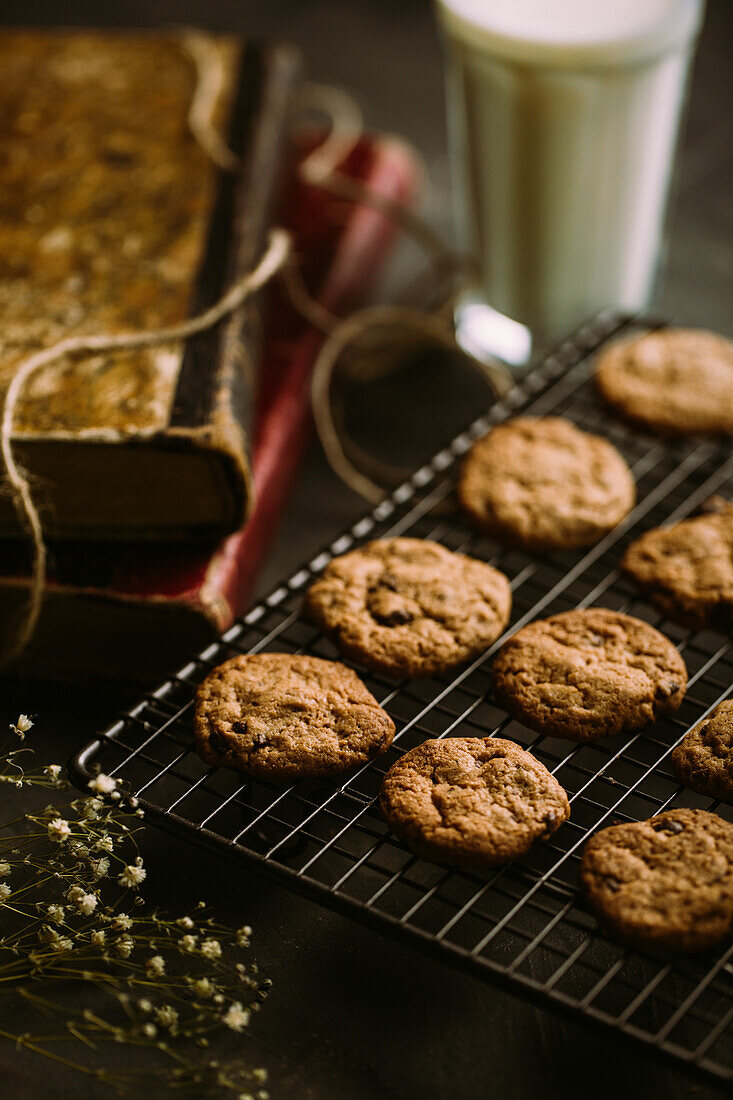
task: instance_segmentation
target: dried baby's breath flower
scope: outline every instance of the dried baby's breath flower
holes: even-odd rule
[[[148,959],[145,964],[146,974],[150,977],[162,977],[165,973],[165,961],[161,955],[155,955]]]
[[[142,865],[142,861],[139,856],[133,865],[127,865],[117,880],[120,885],[127,888],[137,889],[145,879],[148,874]]]
[[[250,1014],[249,1010],[244,1008],[241,1002],[235,1001],[229,1007],[223,1018],[223,1022],[231,1029],[235,1031],[241,1031],[249,1024],[250,1018]]]
[[[20,714],[16,723],[10,723],[9,727],[18,737],[21,741],[25,739],[25,735],[33,726],[33,722],[26,714]]]
[[[178,1022],[178,1012],[171,1006],[166,1004],[154,1010],[154,1015],[157,1023],[161,1026],[171,1030],[175,1028]]]
[[[117,780],[103,773],[100,773],[87,783],[88,788],[99,794],[108,795],[115,791],[118,784]]]
[[[107,857],[103,857],[97,860],[92,860],[90,864],[90,869],[96,878],[99,879],[106,876],[110,867],[110,862]]]
[[[119,781],[102,773],[91,780],[89,794],[64,806],[50,804],[0,828],[0,846],[4,828],[10,842],[0,849],[0,904],[13,897],[3,912],[13,921],[0,939],[0,1010],[3,1014],[2,1036],[138,1096],[142,1094],[138,1068],[110,1069],[91,1065],[103,1055],[105,1041],[139,1046],[159,1062],[148,1078],[156,1088],[161,1083],[183,1095],[241,1095],[248,1085],[255,1100],[263,1100],[256,1088],[263,1080],[242,1062],[226,1064],[204,1054],[219,1031],[243,1031],[265,994],[265,983],[255,979],[256,969],[231,957],[236,947],[247,947],[251,930],[247,924],[237,931],[221,926],[200,901],[196,921],[189,914],[176,918],[147,909],[138,889],[148,876],[136,846],[138,799],[124,795]],[[1,998],[15,987],[48,1014],[61,1013],[57,1027],[32,1036],[11,1033],[13,1014]],[[59,764],[25,773],[16,757],[27,749],[0,755],[0,776],[23,786],[60,787],[63,783]],[[57,979],[84,983],[84,1008],[73,1006],[62,992],[55,1003],[46,990]],[[67,1062],[58,1044],[78,1040],[86,1044],[83,1058]],[[31,728],[18,720],[19,736]],[[121,909],[125,897],[134,917]],[[186,973],[181,975],[181,955],[185,957]]]
[[[115,942],[114,947],[115,951],[120,957],[125,959],[129,957],[132,952],[135,945],[133,938],[129,936],[122,936]]]
[[[47,827],[48,836],[50,840],[60,843],[66,840],[71,834],[71,830],[68,821],[57,817],[50,821]]]

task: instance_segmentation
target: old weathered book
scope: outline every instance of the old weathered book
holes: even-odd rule
[[[23,669],[36,675],[66,678],[95,676],[152,682],[206,644],[244,611],[298,467],[310,424],[309,382],[313,361],[323,336],[305,323],[275,287],[267,295],[266,322],[257,391],[252,466],[257,498],[247,524],[214,548],[148,544],[127,545],[63,542],[52,546],[50,571],[40,621],[22,661]],[[292,232],[306,283],[328,309],[341,314],[361,304],[394,236],[394,225],[373,209],[343,202],[293,179],[286,189],[279,220]],[[406,146],[392,138],[364,137],[342,168],[383,196],[408,204],[414,198],[418,183],[418,165]],[[28,597],[29,587],[22,546],[7,542],[0,549],[0,623],[10,624]]]
[[[222,173],[197,142],[189,125],[189,111],[199,78],[180,35],[159,33],[5,32],[0,41],[0,390],[24,356],[73,333],[125,331],[167,327],[207,308],[237,276],[254,266],[264,246],[280,184],[290,95],[299,70],[297,52],[280,45],[260,46],[229,37],[206,38],[216,91],[210,120],[240,159],[241,170]],[[48,538],[214,539],[241,527],[252,498],[248,450],[259,349],[259,307],[255,298],[220,325],[183,345],[83,357],[47,366],[31,377],[16,410],[14,437],[19,455],[32,478]],[[0,495],[0,536],[18,536],[18,523],[8,497]]]

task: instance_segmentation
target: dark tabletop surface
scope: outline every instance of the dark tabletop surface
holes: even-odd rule
[[[260,968],[274,980],[274,991],[253,1029],[259,1060],[270,1068],[272,1100],[374,1100],[378,1098],[533,1100],[546,1097],[688,1097],[710,1100],[724,1093],[613,1034],[546,1012],[368,930],[151,828],[142,843],[149,870],[146,899],[169,909],[187,909],[204,897],[227,921],[252,924]],[[27,0],[21,6],[4,5],[4,20],[30,25],[147,26],[175,22],[291,39],[302,46],[311,78],[342,84],[357,94],[369,125],[405,134],[426,157],[430,185],[423,212],[446,237],[451,231],[439,45],[428,0],[156,0],[67,0],[63,5]],[[733,334],[730,304],[733,260],[733,113],[733,4],[728,0],[710,0],[693,80],[687,131],[682,144],[667,263],[657,301],[660,312],[681,321]],[[47,760],[61,760],[133,698],[123,690],[84,685],[75,688],[7,680],[2,683],[3,722],[23,711],[38,715],[33,743]],[[358,498],[340,484],[314,445],[304,464],[285,520],[263,573],[260,590],[266,590],[365,508]],[[481,391],[435,376],[425,380],[418,412],[407,409],[408,389],[398,381],[387,405],[412,455],[425,454],[480,407]],[[99,1096],[108,1094],[25,1055],[0,1047],[0,1095],[15,1098]],[[390,426],[366,415],[362,428],[376,447]]]

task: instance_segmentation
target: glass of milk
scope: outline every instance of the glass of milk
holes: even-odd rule
[[[687,75],[705,0],[436,0],[446,46],[449,135],[460,248],[478,261],[476,292],[463,296],[456,317],[459,340],[474,354],[492,354],[515,366],[528,362],[535,350],[562,336],[608,305],[635,312],[647,305],[653,292],[672,164]]]

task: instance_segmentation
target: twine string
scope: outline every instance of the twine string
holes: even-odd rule
[[[29,533],[32,546],[32,564],[29,596],[14,634],[0,655],[0,665],[8,663],[23,651],[33,635],[40,614],[46,578],[47,553],[39,511],[33,499],[28,477],[16,457],[12,437],[14,417],[20,394],[30,378],[39,369],[74,354],[140,349],[186,339],[209,329],[238,308],[255,292],[263,287],[285,264],[291,251],[291,237],[285,229],[275,228],[270,233],[264,253],[255,268],[237,280],[219,301],[199,315],[165,329],[111,334],[107,333],[70,336],[29,356],[18,365],[5,395],[0,430],[0,449],[16,512],[22,525]]]
[[[278,274],[293,306],[311,324],[327,335],[314,364],[311,393],[315,425],[328,462],[345,484],[375,504],[386,492],[365,470],[387,481],[403,474],[361,451],[337,425],[331,384],[346,350],[351,350],[351,375],[365,381],[398,367],[395,357],[354,357],[353,352],[364,333],[391,326],[405,339],[429,340],[459,353],[480,372],[497,396],[507,391],[512,379],[500,364],[486,364],[467,354],[456,342],[451,321],[454,288],[427,313],[401,304],[362,309],[341,322],[310,294],[293,259],[291,235],[281,227],[270,231],[265,251],[255,268],[238,279],[217,303],[199,315],[165,329],[69,336],[28,356],[17,366],[4,398],[0,423],[0,451],[16,514],[30,538],[32,559],[29,597],[11,637],[0,654],[0,666],[18,657],[33,636],[40,614],[45,589],[47,552],[41,520],[27,475],[14,452],[13,423],[21,392],[37,369],[74,355],[140,349],[182,340],[210,329]],[[310,83],[301,89],[301,108],[326,114],[331,124],[325,139],[298,166],[302,181],[346,200],[367,205],[382,214],[420,245],[429,259],[433,292],[438,273],[465,280],[471,276],[470,263],[450,250],[428,224],[402,204],[346,174],[340,167],[363,135],[362,114],[352,97],[342,90]],[[214,163],[225,171],[235,171],[241,163],[214,125],[215,110],[226,81],[223,57],[211,37],[189,27],[179,31],[181,46],[193,62],[197,77],[187,119],[191,134]]]

